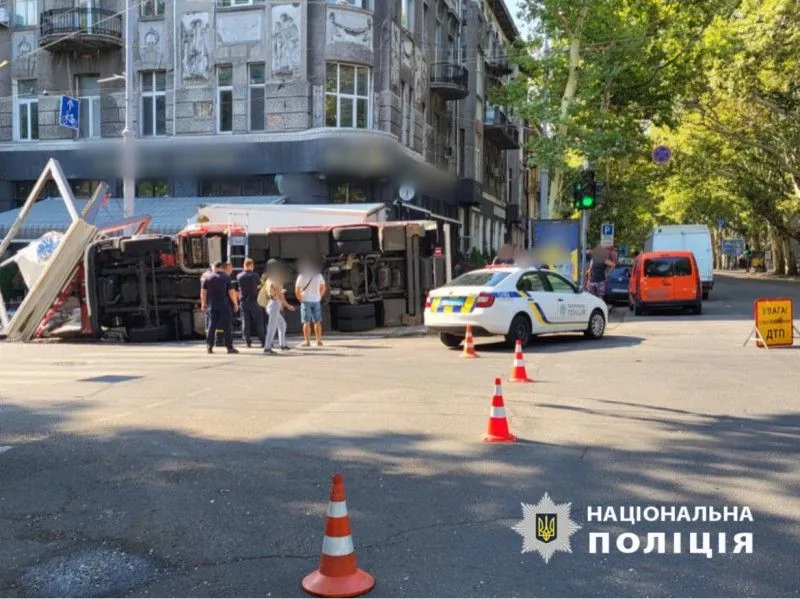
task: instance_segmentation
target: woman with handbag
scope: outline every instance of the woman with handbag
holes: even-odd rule
[[[277,333],[280,350],[289,350],[286,340],[286,322],[281,310],[295,311],[297,309],[286,301],[284,290],[285,279],[279,262],[274,259],[270,259],[267,264],[266,274],[267,278],[259,293],[258,301],[260,305],[265,306],[268,319],[268,324],[266,334],[266,343],[264,349],[264,354],[273,356],[276,352],[272,349]]]

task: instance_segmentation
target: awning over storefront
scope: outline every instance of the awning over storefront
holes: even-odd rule
[[[190,222],[195,222],[199,207],[217,204],[251,205],[258,204],[282,204],[284,199],[280,196],[261,196],[259,197],[232,197],[136,198],[135,210],[137,215],[150,215],[152,220],[147,232],[165,235],[175,235]],[[71,221],[64,203],[60,198],[46,198],[34,204],[17,237],[17,241],[32,241],[51,231],[65,232]],[[95,223],[100,227],[123,220],[123,202],[121,198],[112,198],[99,209]],[[4,237],[20,212],[20,208],[0,213],[0,238]],[[88,201],[79,199],[75,201],[78,212],[82,211]]]

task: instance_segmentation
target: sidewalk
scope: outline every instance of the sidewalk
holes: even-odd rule
[[[800,282],[800,276],[795,276],[779,275],[767,272],[747,272],[743,270],[714,270],[714,276],[723,276],[741,279],[755,279],[770,280],[794,282]]]

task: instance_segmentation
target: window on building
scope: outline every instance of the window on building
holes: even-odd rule
[[[14,25],[17,27],[31,27],[36,25],[38,21],[38,4],[37,0],[15,0],[15,16]]]
[[[169,183],[167,179],[145,179],[136,182],[136,197],[166,197],[170,196]]]
[[[483,156],[483,135],[476,131],[475,140],[475,180],[482,183],[484,178],[483,173],[484,169]]]
[[[372,8],[372,0],[326,0],[326,3],[331,4],[340,4],[345,3],[359,8],[371,10]]]
[[[460,177],[465,177],[465,129],[461,128],[458,132],[458,171]]]
[[[145,137],[166,135],[166,71],[146,71],[141,73],[141,107],[142,116],[141,121],[141,134]]]
[[[14,200],[17,207],[21,207],[26,202],[28,197],[32,191],[36,181],[14,181],[13,186]],[[60,197],[60,193],[54,180],[48,180],[45,185],[37,200],[54,197]]]
[[[36,85],[36,80],[18,80],[15,85],[16,91],[14,100],[15,104],[15,139],[20,140],[35,140],[39,138],[38,99]]]
[[[218,0],[218,6],[224,7],[239,6],[244,6],[259,5],[264,3],[264,0]]]
[[[249,97],[250,131],[261,131],[265,129],[265,85],[266,81],[265,72],[265,63],[262,62],[258,63],[251,63],[249,66]]]
[[[233,69],[231,65],[221,65],[217,67],[217,103],[218,125],[218,132],[223,133],[232,132],[233,128],[233,89],[232,85],[233,73]]]
[[[330,195],[329,199],[331,204],[341,204],[364,203],[367,201],[367,192],[364,186],[353,183],[347,183],[335,184],[329,186]]]
[[[203,197],[236,197],[245,196],[249,197],[258,196],[273,196],[280,195],[274,180],[274,175],[259,175],[255,176],[232,179],[209,179],[201,181],[200,194]]]
[[[422,38],[423,52],[427,53],[431,50],[427,47],[428,43],[429,36],[428,34],[430,26],[429,21],[429,6],[427,2],[423,4],[422,23]],[[429,56],[431,54],[426,54]]]
[[[485,90],[484,91],[485,82],[484,78],[485,62],[485,58],[483,52],[479,49],[477,52],[476,75],[476,92],[479,97],[483,98]],[[483,119],[483,113],[478,118]]]
[[[416,0],[402,0],[402,5],[401,24],[406,30],[414,32],[414,7]]]
[[[77,76],[77,90],[80,103],[80,115],[78,136],[83,139],[94,138],[99,138],[101,135],[101,114],[100,87],[98,81],[98,77],[93,75]]]
[[[70,185],[72,193],[75,198],[86,199],[91,198],[95,192],[97,187],[102,182],[95,180],[79,179],[77,180],[70,180]]]
[[[149,17],[164,16],[165,12],[165,0],[144,0],[140,5],[140,16],[145,17]]]
[[[410,128],[408,123],[410,119],[410,113],[411,109],[410,100],[410,87],[404,83],[402,85],[402,93],[401,97],[402,107],[401,134],[401,143],[406,146],[410,145],[410,139],[409,132]]]
[[[335,63],[328,63],[326,73],[326,99],[325,108],[326,126],[331,127],[370,129],[371,101],[371,71],[366,67]]]
[[[435,28],[434,53],[434,64],[440,64],[442,61],[442,57],[444,54],[444,34],[443,23],[441,19],[437,18]]]

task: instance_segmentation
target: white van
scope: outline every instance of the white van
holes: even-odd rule
[[[710,291],[713,287],[713,259],[712,240],[709,228],[705,225],[672,225],[656,227],[648,236],[645,242],[644,251],[683,250],[688,250],[693,253],[698,266],[700,278],[703,290],[702,298],[707,299]]]

